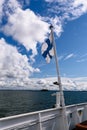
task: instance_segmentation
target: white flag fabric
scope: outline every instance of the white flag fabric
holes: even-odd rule
[[[50,62],[50,58],[51,60],[54,55],[54,50],[53,45],[52,41],[53,43],[52,34],[50,32],[49,38],[45,40],[45,41],[42,45],[41,51],[42,55],[46,60],[47,64],[48,63]]]

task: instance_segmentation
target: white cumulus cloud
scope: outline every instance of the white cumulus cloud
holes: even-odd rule
[[[49,31],[48,26],[50,25],[45,21],[48,21],[54,25],[55,27],[55,31],[58,36],[60,36],[60,35],[63,30],[63,25],[64,21],[73,20],[79,17],[85,13],[87,12],[87,0],[45,0],[49,5],[47,9],[46,7],[46,13],[48,10],[48,17],[45,17],[45,13],[43,18],[42,18],[39,13],[38,15],[33,12],[32,10],[28,9],[23,10],[22,7],[21,2],[19,2],[16,0],[1,0],[0,3],[0,23],[2,22],[2,18],[3,16],[5,17],[6,15],[7,20],[5,24],[0,29],[5,35],[10,36],[19,43],[23,45],[27,50],[32,50],[32,54],[31,59],[34,60],[34,56],[37,55],[37,45],[38,43],[42,43],[46,37],[46,36]],[[6,43],[7,42],[3,39],[0,39],[0,85],[5,85],[6,83],[11,86],[13,85],[17,86],[16,85],[24,86],[22,85],[28,86],[29,84],[29,76],[34,72],[38,72],[40,71],[37,67],[36,69],[32,67],[32,65],[27,61],[29,60],[26,55],[22,55],[22,54],[18,52],[16,48]],[[71,54],[67,55],[65,59],[66,60],[71,58],[75,56],[74,55],[72,52]],[[42,83],[44,87],[45,81],[40,80],[37,84],[40,83],[38,84]],[[28,5],[30,1],[25,0],[26,5]],[[50,82],[49,81],[48,85],[50,84],[50,86],[51,86]],[[59,58],[62,59],[64,59],[64,57]]]
[[[45,35],[48,30],[48,24],[47,24],[42,21],[41,21],[40,17],[37,17],[32,11],[28,9],[24,11],[19,8],[18,8],[14,14],[12,15],[9,14],[9,17],[8,22],[3,28],[4,33],[7,35],[11,35],[14,39],[23,44],[26,48],[26,49],[30,50],[31,48],[36,55],[36,48],[37,42],[43,42],[45,37]]]
[[[5,5],[3,5],[5,1],[6,0],[0,0],[0,23],[2,21],[3,11],[3,6]]]
[[[41,16],[35,14],[32,10],[28,9],[24,10],[22,9],[20,4],[16,1],[18,0],[8,0],[8,2],[4,4],[5,6],[3,7],[4,8],[6,7],[5,11],[4,12],[4,13],[7,17],[7,23],[5,25],[4,24],[0,30],[4,32],[7,36],[12,36],[13,40],[14,39],[23,45],[24,45],[27,50],[32,50],[32,54],[31,58],[33,58],[36,54],[37,56],[37,42],[42,43],[46,37],[46,36],[49,31],[48,26],[49,28],[49,24],[43,21],[42,20]],[[7,5],[5,5],[6,4],[8,5],[6,6]]]
[[[50,5],[48,11],[49,9],[49,13],[53,13],[55,18],[55,14],[57,17],[60,17],[60,21],[64,22],[66,20],[73,20],[79,17],[85,13],[87,13],[87,0],[46,0],[44,1],[49,2]]]
[[[29,77],[33,72],[39,72],[39,70],[37,67],[36,69],[32,67],[30,63],[29,64],[28,59],[26,55],[22,55],[18,52],[16,48],[6,43],[6,42],[2,37],[0,40],[0,81],[3,85],[4,84],[6,83],[8,87],[10,84],[13,85],[15,81],[15,85],[18,85],[18,83],[21,84],[21,81],[24,86],[25,82],[22,81],[28,80],[27,81],[28,83]]]

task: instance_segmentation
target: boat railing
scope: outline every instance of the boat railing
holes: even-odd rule
[[[54,108],[40,111],[34,112],[23,114],[13,116],[2,118],[0,118],[0,130],[63,130],[62,127],[64,125],[64,121],[63,123],[62,120],[64,117],[64,115],[62,113],[62,108],[60,107],[56,108]],[[76,124],[81,122],[85,120],[87,120],[87,103],[83,103],[81,104],[77,104],[66,106],[66,114],[68,121],[69,130],[72,130],[75,126]]]
[[[87,103],[80,103],[82,104],[77,104],[71,105],[66,107],[67,116],[68,120],[69,130],[73,130],[71,129],[75,128],[75,125],[84,121],[87,120]]]

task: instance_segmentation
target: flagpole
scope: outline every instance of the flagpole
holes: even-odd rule
[[[50,29],[51,29],[52,41],[54,49],[54,53],[56,65],[57,77],[59,87],[60,95],[60,105],[61,107],[65,107],[64,96],[62,88],[61,80],[60,75],[58,63],[58,59],[57,55],[56,46],[54,38],[53,30],[53,26],[51,24]],[[57,99],[58,97],[56,93]],[[56,105],[57,105],[57,104],[56,103]]]
[[[60,127],[59,125],[60,130],[69,130],[68,120],[67,117],[65,104],[64,100],[64,96],[62,88],[61,80],[59,71],[58,60],[57,54],[55,41],[54,38],[53,30],[53,26],[51,24],[50,29],[51,29],[52,41],[54,49],[54,54],[55,58],[56,66],[57,75],[59,88],[60,94],[60,107],[62,108],[61,111],[62,117],[61,115],[60,123]],[[58,102],[58,91],[56,94],[56,99]],[[56,108],[58,106],[56,103]]]

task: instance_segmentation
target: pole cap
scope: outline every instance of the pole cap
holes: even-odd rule
[[[53,27],[52,23],[49,28],[52,29]]]

